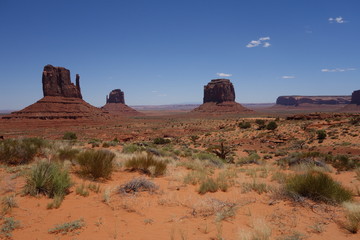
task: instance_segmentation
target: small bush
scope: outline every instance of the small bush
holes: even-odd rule
[[[167,144],[171,142],[170,139],[167,139],[159,137],[160,138],[155,138],[153,141],[154,144]]]
[[[114,141],[106,141],[108,142],[104,142],[102,145],[102,147],[107,148],[113,146],[117,146],[118,144],[118,142]]]
[[[65,132],[63,136],[63,140],[77,140],[77,136],[76,133],[72,132]]]
[[[123,146],[122,152],[124,153],[131,154],[136,152],[140,152],[145,150],[145,148],[135,144],[127,144]]]
[[[255,180],[251,183],[243,183],[242,188],[242,192],[245,193],[252,191],[254,191],[260,194],[268,192],[268,186],[264,183],[257,183]]]
[[[83,219],[79,219],[74,221],[62,224],[57,225],[53,228],[48,230],[49,233],[52,234],[56,234],[60,233],[62,234],[66,234],[75,230],[81,229],[81,228],[85,226],[85,223]]]
[[[26,138],[24,139],[7,139],[0,142],[0,163],[14,165],[22,164],[26,164],[33,160],[35,156],[40,150],[43,147],[48,146],[45,140],[37,138]]]
[[[352,193],[348,190],[343,187],[337,182],[336,182],[328,175],[322,172],[314,171],[310,171],[304,174],[294,176],[289,178],[286,184],[286,189],[290,197],[291,196],[299,196],[306,197],[314,201],[320,202],[331,203],[341,203],[350,200],[352,197]]]
[[[11,195],[3,197],[1,203],[3,208],[2,209],[2,214],[6,214],[7,213],[13,208],[19,207],[18,206],[18,205],[15,200],[15,195]]]
[[[81,196],[85,197],[89,196],[89,192],[86,188],[85,184],[83,182],[81,185],[76,187],[76,194]]]
[[[61,168],[61,166],[55,163],[42,161],[35,165],[32,169],[29,175],[26,180],[26,184],[24,188],[24,193],[30,195],[35,196],[39,194],[43,194],[53,199],[56,196],[64,197],[68,193],[69,189],[72,185],[70,177],[67,171]]]
[[[126,162],[125,163],[125,167],[131,170],[132,171],[140,171],[146,174],[155,176],[159,176],[165,174],[167,166],[166,162],[155,159],[153,155],[151,154],[140,154],[136,156]]]
[[[276,122],[274,121],[269,122],[266,126],[266,129],[269,130],[275,130],[278,126]]]
[[[207,178],[202,182],[201,183],[198,191],[200,194],[204,194],[208,192],[215,192],[217,191],[219,187],[217,183],[211,178]]]
[[[113,161],[115,157],[115,154],[109,151],[103,150],[88,150],[86,151],[81,153],[77,156],[77,160],[79,164],[81,169],[80,172],[85,175],[89,175],[93,177],[95,179],[102,178],[109,179],[114,169]]]
[[[326,131],[324,130],[319,130],[317,131],[316,132],[318,141],[319,140],[324,140],[327,136]]]
[[[158,188],[153,182],[144,178],[140,177],[141,178],[135,178],[128,182],[120,186],[119,191],[121,193],[134,193],[144,191],[155,192]]]
[[[246,122],[242,121],[244,122],[239,123],[239,127],[242,129],[246,129],[251,128],[251,123],[250,122]]]
[[[260,164],[260,156],[256,153],[251,153],[249,156],[245,157],[243,157],[237,160],[236,163],[236,164],[240,165],[249,164]]]
[[[3,218],[3,222],[1,227],[0,230],[0,237],[5,237],[2,239],[11,239],[12,237],[12,231],[20,227],[20,222],[15,220],[12,217],[6,218],[7,217]]]
[[[345,207],[347,221],[344,225],[344,228],[348,230],[348,231],[352,233],[356,233],[359,231],[360,225],[360,205],[359,203],[345,202],[343,204],[344,209]]]

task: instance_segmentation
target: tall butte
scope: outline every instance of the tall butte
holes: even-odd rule
[[[76,73],[76,86],[71,81],[70,76],[70,72],[68,69],[61,67],[55,67],[51,65],[46,65],[43,70],[42,77],[43,93],[44,97],[35,103],[21,110],[5,116],[2,118],[4,119],[71,119],[104,117],[105,113],[104,111],[91,105],[83,100],[80,87],[80,76]]]
[[[357,91],[353,91],[351,98],[351,100],[350,104],[347,105],[340,111],[345,112],[360,112],[360,90],[355,90]]]
[[[235,91],[233,85],[229,79],[215,79],[210,81],[207,85],[204,86],[204,93],[203,104],[193,110],[192,112],[211,113],[217,114],[232,113],[242,113],[253,112],[253,111],[244,107],[240,104],[235,101]]]
[[[121,115],[125,116],[134,115],[141,115],[143,114],[130,107],[125,104],[124,93],[124,92],[119,89],[115,89],[110,92],[108,96],[106,96],[106,104],[101,108],[104,110],[114,115]]]

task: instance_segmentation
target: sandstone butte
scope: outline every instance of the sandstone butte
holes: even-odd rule
[[[143,114],[130,107],[125,104],[124,93],[124,92],[119,89],[115,89],[110,92],[108,96],[106,96],[106,104],[101,108],[104,110],[114,115],[122,115],[126,116],[135,115],[143,115]]]
[[[9,115],[4,116],[3,119],[75,119],[102,118],[106,117],[106,112],[89,104],[83,100],[80,87],[80,76],[76,74],[76,86],[71,81],[70,76],[70,72],[68,69],[61,67],[55,67],[51,65],[45,65],[42,75],[42,79],[43,93],[44,97],[35,103],[19,111],[14,112]]]
[[[229,79],[215,79],[210,81],[207,85],[204,86],[204,93],[203,104],[193,110],[192,112],[201,113],[221,114],[242,113],[249,113],[253,111],[244,107],[240,103],[235,102],[235,91],[233,85]]]

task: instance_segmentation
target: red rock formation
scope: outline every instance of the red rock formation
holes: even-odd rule
[[[44,97],[35,103],[21,110],[2,117],[4,119],[85,119],[106,118],[106,112],[89,104],[82,99],[78,73],[76,76],[76,87],[70,80],[70,71],[61,67],[54,67],[50,65],[45,65],[42,77],[43,89]]]
[[[119,89],[115,89],[110,92],[109,96],[106,97],[106,104],[101,108],[104,110],[114,115],[122,116],[143,115],[143,114],[130,107],[125,104],[124,96],[124,92],[123,92]]]
[[[120,103],[125,104],[124,96],[124,92],[119,89],[115,89],[110,92],[109,96],[107,96],[106,101],[106,103]]]
[[[70,72],[68,69],[61,67],[54,67],[51,65],[45,65],[42,76],[43,91],[44,97],[49,96],[69,97],[82,99],[80,87],[80,77],[77,73],[76,78],[76,87],[71,81],[70,76]]]
[[[214,79],[204,87],[204,94],[203,103],[212,102],[220,103],[223,102],[234,102],[235,100],[235,93],[233,85],[230,81],[229,79]]]
[[[319,105],[323,104],[330,105],[334,105],[349,104],[352,97],[348,96],[280,96],[279,98],[278,96],[276,103],[277,105],[292,106],[298,106],[302,104],[314,104]]]
[[[356,90],[358,91],[354,91],[352,94],[351,100],[351,104],[353,104],[360,105],[360,90]]]
[[[192,112],[206,113],[215,114],[221,114],[228,113],[226,114],[235,113],[240,113],[253,112],[253,111],[244,107],[240,104],[235,102],[235,93],[233,85],[229,79],[214,79],[205,86],[204,87],[204,93],[203,104],[193,110]]]

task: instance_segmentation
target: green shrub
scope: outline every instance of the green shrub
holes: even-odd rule
[[[251,128],[251,123],[249,122],[243,122],[245,121],[239,123],[239,127],[242,129],[246,129]]]
[[[269,130],[275,130],[278,126],[276,122],[274,121],[269,122],[266,126],[266,129]]]
[[[219,187],[217,183],[211,178],[207,178],[203,181],[202,181],[198,190],[198,193],[203,194],[207,193],[208,192],[215,192],[217,191]]]
[[[26,179],[26,184],[24,188],[24,193],[30,195],[35,196],[39,194],[43,194],[53,199],[56,196],[64,197],[68,193],[69,189],[72,185],[70,177],[67,170],[63,169],[60,165],[52,162],[42,161],[34,166],[29,174]]]
[[[107,148],[111,146],[117,146],[118,144],[118,142],[112,141],[106,141],[108,142],[104,142],[102,145],[102,147]]]
[[[125,167],[131,170],[132,171],[140,171],[146,174],[155,176],[159,176],[165,174],[167,166],[166,162],[155,159],[153,155],[151,154],[140,154],[136,156],[125,162]]]
[[[286,190],[290,196],[299,196],[306,197],[313,200],[313,201],[329,203],[341,203],[350,200],[352,197],[352,192],[348,190],[341,186],[341,184],[335,181],[328,175],[322,172],[316,171],[310,171],[304,174],[294,176],[289,178],[286,184]]]
[[[3,222],[0,228],[0,237],[5,237],[1,239],[11,239],[12,237],[12,231],[20,227],[20,222],[16,220],[15,221],[12,217],[6,218],[8,217],[4,217],[3,220]]]
[[[79,164],[81,169],[80,172],[85,175],[89,175],[95,179],[102,178],[109,179],[114,169],[113,161],[115,157],[115,154],[109,151],[105,150],[88,150],[81,153],[77,156],[77,161]]]
[[[160,138],[155,138],[153,141],[154,144],[167,144],[171,142],[170,139],[167,139],[159,137]]]
[[[145,191],[151,192],[155,192],[158,188],[158,186],[153,183],[153,182],[142,177],[138,178],[135,178],[124,184],[119,187],[119,192],[122,193],[133,193]]]
[[[317,131],[316,132],[318,141],[319,140],[324,140],[327,136],[326,131],[324,130],[319,130]]]
[[[249,156],[245,157],[243,157],[237,160],[236,163],[236,164],[240,165],[247,164],[260,164],[260,161],[259,161],[261,157],[256,153],[251,153]]]
[[[77,137],[76,133],[72,132],[65,132],[63,136],[63,140],[76,140],[77,138]]]
[[[53,228],[48,230],[49,233],[51,234],[55,234],[59,233],[63,234],[63,235],[73,231],[76,230],[80,229],[85,226],[85,223],[83,219],[79,219],[74,221],[62,224],[57,225]]]
[[[45,140],[37,138],[26,138],[22,139],[7,139],[0,142],[0,163],[14,165],[22,164],[26,164],[33,160],[35,156],[43,147],[47,146],[47,142]]]

